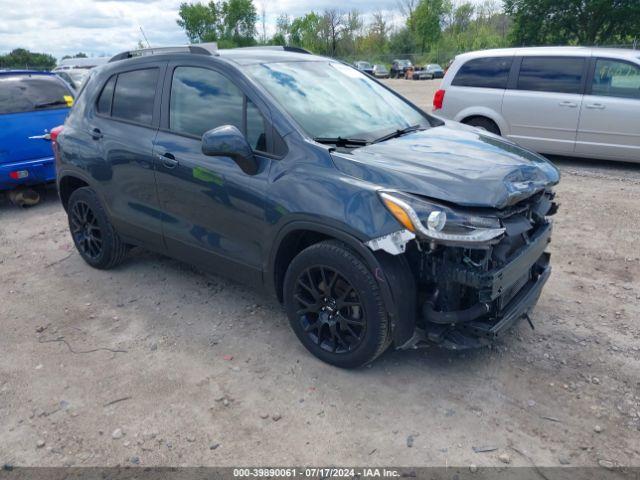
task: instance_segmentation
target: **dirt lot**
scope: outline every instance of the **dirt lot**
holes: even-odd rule
[[[275,301],[220,278],[206,276],[180,262],[136,250],[124,265],[108,273],[87,267],[72,247],[64,213],[52,191],[45,203],[24,211],[0,202],[0,464],[56,466],[67,465],[402,465],[555,465],[640,465],[640,166],[561,160],[562,182],[557,190],[561,204],[551,248],[554,272],[533,315],[536,331],[523,322],[493,348],[469,353],[451,353],[434,349],[405,352],[389,351],[369,368],[346,372],[321,363],[308,354],[290,331],[283,311]],[[436,82],[389,82],[423,106],[429,106]]]

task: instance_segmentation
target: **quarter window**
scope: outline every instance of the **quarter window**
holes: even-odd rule
[[[460,68],[452,82],[452,85],[458,86],[505,89],[507,85],[509,74],[514,57],[489,57],[469,60]]]
[[[113,97],[112,112],[112,117],[147,125],[152,124],[154,102],[158,76],[158,68],[138,70],[119,74],[115,86],[115,92]]]
[[[111,113],[111,108],[114,88],[116,81],[116,77],[114,74],[108,81],[105,85],[99,97],[97,104],[97,112],[100,114],[109,116]]]
[[[538,91],[576,94],[581,92],[582,81],[585,59],[581,58],[563,57],[524,57],[521,64],[517,87],[520,90]]]
[[[594,76],[592,86],[592,94],[595,95],[640,99],[640,67],[628,62],[604,59],[596,60]]]
[[[255,105],[245,97],[242,91],[225,76],[212,70],[198,67],[177,67],[174,72],[171,89],[169,120],[169,128],[176,132],[193,136],[200,137],[208,130],[225,125],[232,125],[244,132],[249,143],[254,150],[266,151],[266,137],[265,120]]]

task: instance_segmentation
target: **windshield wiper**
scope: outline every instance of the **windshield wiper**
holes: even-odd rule
[[[324,144],[332,144],[338,147],[361,146],[369,145],[369,141],[362,139],[353,138],[333,137],[314,137],[314,141]]]
[[[425,130],[426,128],[418,124],[401,129],[396,130],[392,132],[373,141],[373,143],[379,143],[390,139],[399,137],[406,134],[411,133],[416,131]]]
[[[36,104],[34,106],[35,109],[44,108],[51,106],[60,105],[67,105],[67,101],[65,100],[56,100],[54,101]]]

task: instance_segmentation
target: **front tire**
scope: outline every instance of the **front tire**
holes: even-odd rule
[[[388,318],[379,287],[373,275],[362,259],[344,244],[337,241],[323,241],[307,248],[295,257],[289,266],[284,281],[284,302],[291,326],[301,342],[313,355],[330,364],[343,368],[354,368],[366,365],[382,354],[389,345],[390,333]]]
[[[115,267],[123,261],[126,255],[128,247],[119,237],[94,191],[87,186],[76,190],[71,194],[67,207],[70,231],[75,245],[83,260],[91,266],[98,269],[109,269]]]

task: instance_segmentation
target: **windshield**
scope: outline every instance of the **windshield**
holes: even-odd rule
[[[361,69],[367,69],[371,68],[371,64],[370,64],[367,62],[358,62],[358,67]]]
[[[312,138],[356,138],[371,141],[385,134],[416,125],[429,126],[428,118],[366,75],[351,67],[335,62],[311,61],[263,64],[248,67],[247,73],[266,89],[275,99],[285,111],[289,113],[305,132]]]

